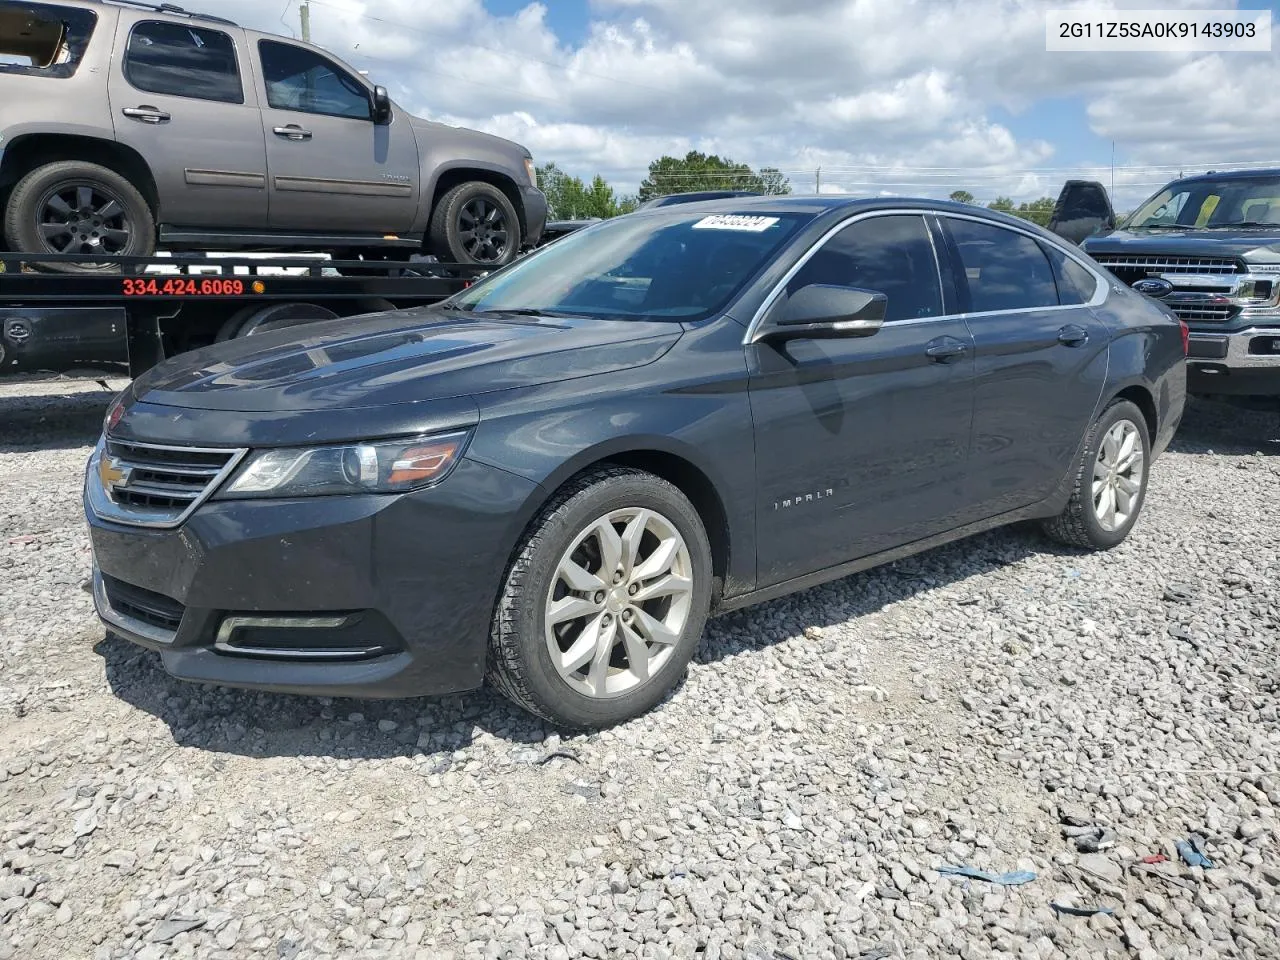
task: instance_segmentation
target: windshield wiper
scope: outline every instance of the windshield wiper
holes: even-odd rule
[[[1216,223],[1211,225],[1209,229],[1248,228],[1280,228],[1280,224],[1260,222],[1261,221],[1236,221],[1238,222]]]
[[[1137,225],[1127,229],[1165,229],[1182,230],[1195,229],[1195,227],[1189,227],[1185,225],[1169,223],[1151,223],[1153,224]]]
[[[469,312],[482,315],[501,315],[558,318],[581,318],[586,315],[546,309],[528,308],[499,308],[483,310],[472,308]]]

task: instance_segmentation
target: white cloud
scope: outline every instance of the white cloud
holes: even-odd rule
[[[583,42],[571,46],[549,26],[547,4],[530,3],[513,16],[494,17],[476,0],[427,3],[409,0],[312,0],[315,40],[387,85],[405,106],[423,115],[508,136],[569,171],[587,176],[600,172],[623,190],[635,190],[651,158],[698,149],[784,170],[797,190],[812,191],[816,167],[823,167],[824,192],[942,194],[963,187],[984,200],[1001,194],[1020,199],[1055,193],[1067,175],[1110,177],[1106,156],[1096,156],[1093,170],[1066,169],[1073,145],[1051,139],[1021,138],[995,116],[1033,112],[1045,98],[1081,98],[1095,134],[1118,142],[1123,158],[1138,165],[1280,158],[1280,117],[1271,92],[1280,88],[1280,60],[1273,54],[1046,54],[1044,13],[1049,7],[1107,5],[1024,0],[595,0]],[[1133,202],[1166,179],[1164,170],[1119,171],[1116,180],[1121,202]],[[258,0],[223,0],[218,6],[247,25],[280,32],[281,26]],[[1162,0],[1161,6],[1213,7],[1218,0]],[[1114,6],[1150,6],[1149,0],[1128,0]]]

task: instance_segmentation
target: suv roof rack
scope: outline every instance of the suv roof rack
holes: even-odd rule
[[[155,12],[187,17],[192,19],[223,24],[230,26],[239,26],[235,22],[218,16],[188,11],[172,3],[150,3],[143,0],[98,0],[100,2],[139,8]]]

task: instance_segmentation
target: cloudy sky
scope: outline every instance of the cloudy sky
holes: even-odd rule
[[[1274,29],[1271,53],[1046,53],[1045,10],[1074,4],[1002,0],[358,0],[311,0],[313,39],[388,87],[400,104],[424,117],[493,131],[526,144],[536,157],[585,177],[600,172],[624,193],[634,191],[652,158],[697,149],[784,170],[797,192],[813,192],[819,166],[824,191],[942,195],[963,187],[983,201],[1006,194],[1020,200],[1055,193],[1067,176],[1094,176],[1108,183],[1114,139],[1118,207],[1131,205],[1177,174],[1235,163],[1280,161],[1280,29]],[[201,8],[228,15],[245,25],[287,34],[298,32],[298,0],[205,0]],[[1280,0],[1137,1],[1086,6],[1271,9],[1280,28]]]

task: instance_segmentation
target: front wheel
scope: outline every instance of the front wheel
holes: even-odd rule
[[[1075,476],[1072,495],[1063,513],[1044,524],[1049,537],[1067,545],[1093,550],[1110,549],[1123,541],[1133,528],[1144,503],[1147,486],[1151,444],[1146,419],[1137,406],[1126,400],[1116,400],[1103,411],[1089,431]]]
[[[118,256],[150,256],[155,252],[155,219],[145,199],[129,180],[109,168],[83,161],[61,161],[39,167],[22,178],[11,193],[5,212],[4,233],[7,244],[17,253],[98,255],[108,259],[83,263],[49,262],[37,265],[46,271],[66,273],[105,273],[118,271],[119,267],[108,258]]]
[[[611,467],[584,474],[564,487],[538,517],[511,565],[493,618],[488,667],[488,681],[515,703],[561,726],[572,728],[607,727],[640,715],[655,706],[680,680],[701,636],[710,606],[713,569],[708,539],[697,511],[677,488],[656,476],[634,469]]]
[[[493,267],[503,266],[513,260],[521,249],[522,235],[518,214],[510,199],[497,187],[486,182],[470,181],[452,188],[442,196],[432,215],[428,232],[429,251],[442,261],[455,263]]]

